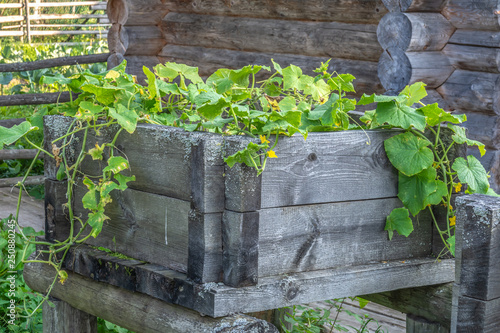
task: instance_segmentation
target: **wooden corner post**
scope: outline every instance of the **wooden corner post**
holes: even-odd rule
[[[456,276],[453,295],[451,327],[451,332],[497,332],[500,324],[500,267],[500,199],[490,196],[475,194],[457,198],[456,203],[457,210],[456,243]]]

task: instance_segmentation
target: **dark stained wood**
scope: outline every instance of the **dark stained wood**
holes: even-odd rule
[[[462,296],[458,298],[458,302],[456,318],[453,318],[452,323],[452,331],[457,333],[474,332],[479,332],[492,333],[497,332],[500,324],[500,318],[498,314],[500,311],[500,298],[495,299],[490,301],[486,301],[466,296]]]
[[[259,259],[259,212],[254,212],[238,213],[225,210],[223,216],[222,230],[223,266],[223,280],[224,284],[232,287],[240,287],[253,285],[257,284],[260,272],[258,267]]]
[[[191,13],[243,17],[253,17],[271,19],[277,19],[338,22],[369,24],[376,24],[387,11],[383,4],[383,0],[372,0],[368,1],[360,0],[338,0],[326,1],[314,0],[305,2],[300,0],[280,0],[270,3],[265,0],[237,0],[229,2],[222,0],[211,1],[189,0],[165,0],[165,5],[170,11],[182,13]]]
[[[0,106],[6,106],[29,105],[52,104],[57,103],[62,103],[74,100],[78,97],[78,94],[67,92],[62,92],[58,93],[40,93],[30,94],[8,95],[4,95],[0,96]]]
[[[129,11],[127,2],[123,0],[108,0],[106,8],[106,13],[108,17],[110,23],[114,24],[123,25],[127,20],[129,15]]]
[[[21,124],[22,122],[26,121],[26,118],[15,118],[13,119],[4,119],[0,120],[0,126],[7,128],[11,128],[12,126]]]
[[[185,308],[169,304],[150,296],[140,293],[136,293],[113,286],[93,281],[87,277],[70,272],[68,279],[64,284],[56,283],[51,294],[79,310],[115,323],[120,326],[136,332],[150,333],[167,332],[177,333],[194,332],[242,332],[278,333],[278,331],[274,326],[262,320],[239,314],[220,319],[214,319]],[[44,293],[53,280],[55,272],[49,265],[29,264],[24,267],[24,275],[27,283],[32,289]]]
[[[494,30],[498,31],[500,27],[498,19],[498,14],[494,12],[499,9],[497,0],[479,0],[475,1],[467,0],[448,0],[442,11],[442,13],[455,27],[460,28],[474,30]]]
[[[472,71],[456,70],[443,85],[436,89],[449,104],[454,109],[460,111],[465,111],[472,110],[476,112],[482,112],[492,114],[500,112],[499,87],[498,74]]]
[[[382,0],[386,8],[391,12],[440,12],[447,0]]]
[[[184,63],[193,66],[199,67],[200,76],[208,76],[220,68],[240,68],[250,64],[272,66],[271,59],[280,64],[283,68],[292,64],[301,67],[304,73],[315,76],[314,69],[320,66],[321,62],[326,62],[330,57],[314,57],[282,53],[278,49],[271,53],[259,52],[250,52],[200,47],[173,45],[166,45],[159,54],[159,58],[162,63],[169,61]],[[377,73],[377,62],[334,58],[330,61],[329,72],[349,73],[356,77],[353,85],[359,94],[363,93],[381,93],[385,91],[380,83]]]
[[[0,160],[15,159],[34,159],[38,151],[37,149],[3,149],[1,150],[0,151]],[[43,153],[42,153],[39,155],[39,159],[41,155],[43,158]]]
[[[448,58],[442,53],[437,51],[427,52],[405,52],[395,47],[388,47],[381,56],[379,60],[378,70],[379,78],[383,86],[389,91],[399,92],[407,85],[421,81],[427,84],[428,88],[436,88],[442,85],[453,72],[454,68],[449,62]]]
[[[107,60],[107,68],[108,70],[118,66],[118,65],[122,63],[125,59],[121,53],[114,53],[110,55]],[[127,70],[128,72],[128,67]],[[133,75],[135,75],[134,73]]]
[[[163,36],[162,32],[159,27],[152,25],[146,25],[142,26],[126,26],[126,33],[128,37],[128,46],[126,49],[125,55],[133,55],[137,56],[139,55],[148,56],[157,55],[160,51],[167,43]]]
[[[49,301],[55,306],[51,307],[46,301],[43,305],[43,333],[63,332],[86,333],[97,333],[97,317],[77,309],[73,307],[69,304],[61,300],[50,297]]]
[[[500,211],[500,200],[494,197],[476,194],[457,198],[456,202],[457,212],[457,229],[456,238],[457,246],[456,259],[457,263],[456,282],[459,286],[460,295],[487,301],[500,298],[500,235],[498,215]]]
[[[404,51],[439,51],[445,46],[455,29],[440,13],[389,13],[383,17],[378,26],[377,31],[377,39],[384,50],[390,47],[396,47]]]
[[[45,238],[50,241],[54,241],[58,239],[64,240],[69,236],[70,226],[67,222],[67,210],[64,205],[69,202],[66,197],[67,189],[67,181],[62,181],[60,182],[47,179],[45,181],[45,226]]]
[[[259,277],[354,265],[362,265],[370,262],[425,257],[431,255],[432,243],[432,222],[428,213],[422,213],[414,221],[415,231],[407,238],[396,234],[390,242],[384,229],[387,217],[393,209],[403,206],[397,198],[344,202],[329,204],[286,207],[263,209],[259,213]]]
[[[117,54],[124,55],[129,45],[129,39],[128,35],[127,30],[123,25],[117,23],[113,23],[108,32],[107,40],[108,42],[108,47],[109,51],[113,54]],[[109,62],[109,57],[108,60]]]
[[[9,178],[0,178],[0,188],[5,187],[11,187],[15,186],[22,181],[24,177],[13,177]],[[27,176],[23,184],[24,186],[33,185],[39,185],[44,184],[44,180],[45,180],[44,176]]]
[[[234,17],[215,16],[191,14],[184,14],[169,12],[162,21],[162,29],[165,34],[165,39],[168,44],[196,46],[255,52],[275,52],[279,50],[289,53],[325,57],[353,59],[369,61],[377,61],[382,51],[376,39],[376,25],[362,24],[352,24],[333,22],[316,22],[292,21]]]
[[[145,66],[152,70],[154,66],[160,63],[160,60],[155,56],[148,56],[150,55],[142,56],[135,56],[128,55],[124,58],[127,60],[127,67],[126,72],[136,76],[139,83],[145,85],[145,81],[147,78],[143,71],[143,67]]]
[[[444,54],[448,56],[452,65],[456,68],[472,71],[495,73],[500,73],[500,51],[498,48],[486,47],[481,47],[465,45],[451,44],[447,44],[443,51]]]
[[[425,319],[409,314],[408,313],[406,321],[406,333],[418,333],[422,332],[431,333],[448,333],[450,332],[449,328],[435,322],[431,322]]]
[[[455,44],[468,45],[475,46],[496,47],[500,47],[500,34],[496,31],[481,31],[477,30],[457,29],[448,42]]]
[[[112,23],[117,22],[120,24],[128,26],[157,25],[170,9],[167,4],[160,0],[142,0],[138,1],[132,0],[121,0],[108,1],[107,13]],[[110,4],[115,4],[117,1],[119,5],[115,7],[111,7]]]
[[[0,72],[12,72],[29,71],[48,68],[66,66],[76,65],[81,64],[89,64],[96,63],[105,62],[110,54],[108,53],[101,53],[99,54],[94,54],[74,56],[62,57],[28,62],[10,63],[0,64]]]
[[[188,263],[187,274],[189,278],[198,283],[213,282],[217,282],[222,281],[222,224],[222,213],[203,214],[193,209],[189,212],[188,243]]]

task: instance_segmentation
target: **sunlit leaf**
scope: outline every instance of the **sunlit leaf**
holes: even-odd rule
[[[405,132],[385,140],[384,145],[386,153],[393,166],[406,176],[412,176],[431,166],[434,160],[433,152],[428,147],[431,143],[427,140],[416,136],[409,132]]]
[[[409,217],[409,211],[405,208],[395,208],[386,219],[386,225],[384,230],[388,231],[389,239],[391,240],[393,236],[393,232],[395,231],[399,234],[408,237],[413,230],[413,225],[412,221]]]
[[[103,172],[110,171],[116,174],[120,172],[129,168],[129,164],[127,160],[124,158],[120,156],[114,156],[108,159],[108,164],[103,170]]]
[[[457,172],[458,177],[461,183],[467,183],[469,192],[476,193],[486,194],[489,188],[489,184],[488,179],[486,172],[484,168],[479,161],[473,155],[468,155],[466,161],[463,157],[456,158],[452,166],[452,169]]]

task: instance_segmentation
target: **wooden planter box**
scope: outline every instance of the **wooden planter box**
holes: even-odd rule
[[[289,285],[283,288],[283,281],[292,277],[319,285],[340,272],[351,280],[359,278],[370,281],[370,270],[412,268],[394,277],[394,281],[385,281],[373,292],[453,281],[453,271],[438,273],[443,268],[431,257],[433,250],[433,227],[429,216],[422,214],[415,221],[416,230],[407,238],[397,235],[390,242],[384,229],[386,216],[396,207],[403,206],[397,197],[397,173],[386,157],[382,142],[399,131],[353,131],[322,133],[310,133],[306,141],[300,136],[281,137],[275,150],[278,158],[268,160],[265,172],[258,177],[253,169],[240,165],[230,168],[224,164],[223,157],[247,145],[250,139],[246,137],[225,137],[211,133],[187,132],[177,128],[140,124],[134,134],[122,133],[116,143],[119,152],[128,158],[136,181],[129,183],[129,189],[114,193],[105,213],[112,219],[105,223],[102,233],[95,239],[89,239],[89,244],[108,248],[139,260],[178,272],[184,284],[210,286],[214,294],[223,295],[233,287],[260,288],[264,285],[273,285],[287,295],[285,304],[291,302]],[[68,232],[68,225],[62,205],[65,201],[66,181],[56,181],[56,168],[52,159],[46,159],[46,238],[50,240],[64,240]],[[50,150],[49,142],[66,132],[70,120],[60,116],[45,117],[46,148]],[[88,147],[111,141],[114,130],[108,129],[89,136]],[[88,156],[82,169],[83,173],[98,176],[103,168],[101,161],[92,161]],[[87,217],[80,201],[84,191],[77,187],[73,206],[77,213]],[[326,299],[332,297],[326,289],[310,297],[297,297],[296,302]],[[255,304],[244,310],[266,309],[279,304],[265,305],[251,302],[246,294],[247,303]],[[214,316],[220,315],[229,310],[211,312],[188,303],[189,307]],[[74,155],[78,150],[78,140],[66,150]]]

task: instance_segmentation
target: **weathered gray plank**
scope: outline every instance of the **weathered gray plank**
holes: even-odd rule
[[[158,54],[162,48],[166,45],[167,41],[164,39],[162,31],[158,26],[154,25],[146,25],[142,26],[126,26],[126,33],[128,37],[128,46],[126,49],[125,55],[134,55],[153,56]]]
[[[481,47],[465,45],[451,44],[447,44],[443,51],[449,58],[452,65],[459,69],[482,72],[496,73],[500,73],[500,51],[498,48],[486,47]]]
[[[333,22],[313,22],[231,17],[191,14],[184,14],[169,12],[162,21],[162,29],[165,33],[165,39],[168,44],[185,45],[258,52],[279,52],[284,50],[288,53],[317,56],[375,61],[379,58],[382,51],[376,39],[376,26],[367,24],[352,24]]]
[[[222,230],[223,254],[223,281],[225,285],[236,287],[248,286],[257,284],[259,272],[258,270],[259,256],[259,212],[253,212],[239,213],[225,210],[223,216]]]
[[[427,212],[421,213],[414,221],[415,231],[407,238],[396,234],[390,242],[384,229],[386,218],[394,208],[403,206],[397,198],[383,199],[315,205],[273,208],[260,210],[259,235],[259,277],[303,271],[310,271],[352,265],[360,265],[372,262],[423,257],[430,256],[432,247],[432,222]]]
[[[452,318],[451,331],[459,333],[476,332],[493,333],[498,332],[498,328],[500,324],[500,298],[487,301],[465,296],[458,297],[457,311]]]
[[[482,112],[493,114],[493,112],[500,113],[500,101],[499,94],[500,90],[499,85],[499,74],[460,70],[455,70],[455,72],[448,78],[444,84],[436,89],[449,104],[455,110]]]
[[[457,214],[457,230],[456,234],[457,250],[456,254],[457,268],[456,282],[460,287],[460,295],[472,297],[483,300],[492,300],[500,297],[500,231],[499,227],[500,205],[500,200],[494,197],[478,194],[456,198]]]
[[[44,205],[45,209],[45,238],[50,241],[67,239],[70,231],[70,226],[67,221],[67,215],[68,211],[64,205],[68,203],[68,199],[66,198],[67,188],[67,181],[54,181],[46,178],[45,183],[45,201]]]
[[[196,282],[202,283],[209,282],[217,282],[222,281],[222,229],[221,225],[222,221],[222,213],[203,214],[193,208],[189,214],[188,243],[189,241],[188,258],[188,267],[187,274],[189,278]]]
[[[274,52],[250,52],[235,50],[218,49],[207,47],[186,46],[182,45],[169,45],[164,46],[159,55],[162,63],[169,61],[184,63],[192,66],[199,67],[199,73],[203,76],[208,76],[220,68],[231,68],[236,69],[251,64],[271,66],[271,59],[278,63],[283,67],[293,64],[299,66],[303,71],[306,74],[315,76],[314,69],[320,66],[321,62],[325,62],[331,57],[315,57],[284,53],[285,50],[274,50]],[[373,61],[355,60],[336,58],[332,58],[329,64],[328,72],[349,73],[356,77],[354,84],[355,89],[360,92],[373,93],[375,92],[380,93],[384,92],[377,75],[377,62]]]
[[[372,23],[377,23],[380,19],[387,11],[384,7],[381,0],[335,0],[326,2],[318,0],[310,0],[306,2],[299,0],[281,0],[270,3],[265,0],[253,0],[249,1],[239,0],[233,1],[229,3],[223,0],[211,1],[206,1],[192,0],[188,1],[182,0],[166,0],[165,5],[170,11],[177,12],[205,14],[216,15],[254,17],[272,19],[302,20],[317,21],[330,21],[367,24]]]
[[[127,0],[110,0],[108,3],[106,12],[112,23],[116,22],[128,26],[155,25],[159,24],[161,20],[170,9],[160,0],[143,0],[139,1]]]
[[[127,65],[126,72],[133,75],[136,75],[139,83],[145,85],[145,81],[147,78],[143,70],[143,66],[145,66],[152,70],[154,66],[159,65],[160,61],[157,57],[153,55],[145,56],[128,55],[124,58],[127,60]]]
[[[477,0],[473,1],[469,0],[448,0],[442,11],[442,13],[455,27],[473,30],[493,30],[498,31],[500,27],[497,15],[495,11],[499,9],[498,4],[498,0]]]
[[[435,322],[431,322],[425,319],[415,316],[411,315],[407,315],[406,326],[406,333],[419,333],[423,332],[428,333],[450,333],[449,328]]]
[[[382,0],[387,9],[391,12],[404,12],[408,11],[411,12],[440,12],[447,0]]]
[[[243,315],[231,315],[225,318],[218,319],[202,316],[194,311],[167,303],[144,294],[131,292],[117,287],[93,281],[86,277],[69,272],[69,277],[65,284],[56,283],[51,293],[54,297],[58,297],[74,307],[91,315],[97,316],[133,331],[147,333],[170,332],[174,333],[197,332],[242,332],[277,333],[277,329],[267,322]],[[43,292],[49,287],[53,280],[55,272],[49,265],[29,264],[24,267],[25,280],[30,287],[36,291]]]
[[[52,297],[48,300],[55,306],[52,308],[47,302],[43,304],[43,333],[65,332],[84,333],[97,333],[97,317],[77,309],[65,302]]]
[[[451,316],[452,283],[442,285],[430,286],[397,290],[382,293],[367,295],[361,295],[360,297],[398,311],[408,314],[412,314],[418,317],[427,319],[429,321],[436,322],[449,329]]]
[[[257,286],[234,288],[215,283],[197,284],[187,278],[186,275],[157,265],[139,265],[134,261],[128,266],[120,259],[108,256],[107,258],[115,268],[121,265],[126,267],[135,266],[136,290],[164,301],[184,306],[214,317],[219,317],[238,312],[246,313],[260,311],[321,300],[423,286],[451,282],[454,278],[454,260],[444,260],[437,262],[434,258],[401,260],[357,266],[347,266],[339,268],[261,278]],[[82,261],[81,257],[90,262],[99,260],[94,252],[84,245],[76,248],[77,256],[68,258],[67,263],[71,260]],[[123,278],[110,278],[106,276],[94,275],[92,278],[99,282],[101,278],[107,281],[119,281]],[[110,270],[108,274],[119,274],[125,270]],[[89,274],[87,269],[80,268],[79,274]],[[70,267],[83,267],[74,262]],[[121,280],[130,286],[133,284]]]
[[[461,29],[457,29],[450,39],[449,43],[465,45],[479,46],[492,47],[500,47],[500,34],[496,31],[484,31]]]

